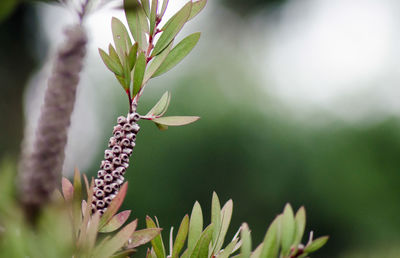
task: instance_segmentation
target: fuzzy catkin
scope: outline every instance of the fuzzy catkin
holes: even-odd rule
[[[135,112],[131,112],[126,117],[122,116],[118,117],[117,122],[118,124],[114,127],[113,134],[109,141],[108,148],[104,154],[104,159],[101,163],[100,169],[95,180],[94,194],[92,204],[92,213],[99,211],[101,215],[106,211],[111,202],[117,194],[124,181],[124,175],[129,165],[129,159],[135,146],[136,136],[140,129],[140,128],[137,122],[140,118],[139,114]]]
[[[52,193],[59,185],[64,158],[64,152],[67,141],[68,130],[75,101],[77,87],[79,80],[79,74],[82,68],[86,50],[87,38],[84,28],[80,25],[75,25],[65,30],[66,41],[62,47],[58,50],[51,75],[48,81],[48,86],[45,93],[44,103],[42,107],[40,115],[33,145],[32,152],[27,154],[23,159],[20,174],[20,194],[21,200],[28,212],[34,212],[50,199]]]

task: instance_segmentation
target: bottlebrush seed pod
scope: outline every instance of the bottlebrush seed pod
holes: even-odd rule
[[[132,150],[135,145],[136,134],[140,129],[136,122],[140,119],[140,115],[134,112],[129,114],[125,117],[121,116],[117,118],[117,124],[113,129],[113,135],[110,139],[108,145],[109,149],[105,150],[104,159],[101,163],[101,168],[98,172],[94,190],[96,198],[92,203],[95,208],[91,211],[94,212],[99,211],[102,215],[118,193],[124,181],[124,174],[129,166],[129,160],[133,150]]]

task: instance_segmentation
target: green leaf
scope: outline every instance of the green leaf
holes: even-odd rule
[[[96,241],[98,229],[98,225],[100,220],[100,213],[98,212],[96,212],[91,218],[88,228],[87,233],[86,242],[86,246],[87,250],[93,250]]]
[[[304,232],[306,224],[306,217],[305,208],[302,206],[297,212],[295,216],[295,222],[296,226],[295,231],[294,245],[297,247],[301,242]]]
[[[104,258],[112,256],[117,251],[122,248],[129,239],[135,230],[137,226],[137,220],[134,221],[130,223],[117,233],[115,236],[101,244],[97,245],[97,247],[94,251],[93,253],[93,257],[100,258]]]
[[[264,246],[262,242],[261,244],[259,244],[255,250],[251,253],[250,258],[260,258],[261,252],[263,248],[263,247]],[[242,258],[245,256],[240,257]],[[275,256],[274,258],[276,258]]]
[[[281,230],[282,228],[281,237],[281,241],[282,251],[281,251],[284,256],[288,255],[290,253],[290,249],[293,243],[295,235],[296,226],[294,218],[294,216],[292,208],[290,204],[286,204],[284,210],[283,215],[281,221]]]
[[[9,17],[9,16],[16,8],[20,2],[21,1],[15,0],[5,0],[0,1],[0,23],[2,22]]]
[[[198,33],[194,33],[190,35],[185,38],[174,47],[170,52],[165,60],[155,73],[154,73],[152,77],[156,77],[163,74],[168,71],[174,67],[184,59],[192,50],[198,42],[201,34],[199,31]]]
[[[128,57],[125,53],[124,59],[123,57],[124,63],[123,67],[124,71],[124,84],[128,89],[130,88],[131,80],[131,71],[129,62]]]
[[[154,32],[155,27],[156,23],[157,15],[158,4],[158,0],[152,0],[151,6],[151,10],[149,19],[150,23],[150,34],[151,36]]]
[[[269,258],[276,258],[278,254],[279,246],[278,228],[280,224],[280,219],[281,215],[275,218],[275,219],[269,227],[265,236],[262,247],[260,256],[258,257]]]
[[[113,37],[117,52],[121,60],[124,60],[125,55],[128,55],[132,44],[130,38],[126,29],[123,23],[118,19],[114,17],[112,19],[112,31]]]
[[[126,246],[128,247],[126,248],[135,248],[139,246],[143,245],[147,243],[159,235],[162,230],[161,228],[146,228],[146,229],[135,231],[132,235],[131,239],[130,240],[130,244]]]
[[[137,94],[140,90],[141,89],[145,71],[146,69],[146,59],[145,54],[144,52],[140,52],[138,56],[136,64],[134,69],[133,88],[133,96],[136,96]]]
[[[192,253],[191,252],[190,258],[198,258],[208,257],[209,248],[210,242],[211,242],[214,228],[214,224],[210,224],[203,232],[200,237],[195,246]]]
[[[137,58],[138,44],[139,43],[134,43],[136,44],[133,44],[129,52],[128,58],[129,66],[130,70],[132,71],[136,63]]]
[[[238,239],[235,239],[235,240],[228,244],[229,245],[225,248],[224,249],[218,256],[218,258],[229,258],[229,257],[233,252],[236,245],[238,241]]]
[[[101,49],[99,49],[99,53],[104,63],[110,71],[111,71],[117,75],[122,76],[123,74],[123,69],[121,65],[117,63],[105,52]]]
[[[187,215],[185,215],[180,225],[173,247],[172,254],[172,258],[178,258],[181,251],[185,243],[188,232],[189,226],[189,216]]]
[[[161,116],[165,113],[168,108],[170,101],[171,95],[168,91],[164,93],[160,99],[156,104],[146,115],[147,116],[151,117],[152,116]]]
[[[109,44],[109,48],[108,46],[109,51],[109,55],[113,60],[116,63],[122,67],[122,64],[120,59],[115,49],[112,45],[113,44]]]
[[[73,198],[74,188],[72,184],[67,178],[63,177],[62,180],[62,190],[65,201],[69,202],[73,200]]]
[[[149,0],[141,0],[142,5],[145,13],[148,18],[150,15],[150,5]]]
[[[243,223],[241,229],[241,239],[242,243],[241,250],[241,258],[246,258],[250,257],[251,253],[252,244],[251,241],[251,236],[249,228],[247,224],[248,223]]]
[[[112,232],[116,230],[122,226],[127,220],[130,215],[131,211],[129,210],[125,210],[127,211],[123,211],[113,216],[109,222],[103,227],[98,231],[104,233]]]
[[[134,39],[138,43],[139,49],[144,50],[147,48],[147,43],[146,34],[149,30],[146,15],[141,4],[136,0],[124,0],[125,13],[129,28]],[[137,8],[129,8],[129,6],[137,6]]]
[[[164,16],[162,15],[164,15],[168,5],[169,1],[170,0],[163,0],[162,8],[161,9],[160,14],[160,18]]]
[[[329,238],[328,236],[324,236],[316,239],[306,246],[304,250],[305,253],[311,253],[316,251],[321,248],[321,247],[325,245]]]
[[[112,218],[116,213],[120,207],[126,195],[127,190],[128,186],[128,182],[125,182],[122,186],[120,190],[116,196],[112,201],[106,211],[101,218],[99,225],[99,229],[102,229]]]
[[[166,258],[165,249],[162,241],[161,234],[159,234],[153,239],[151,241],[152,246],[158,258]],[[146,216],[146,222],[147,228],[157,228],[157,227],[153,220],[148,216]]]
[[[136,252],[135,250],[131,249],[127,250],[114,254],[116,255],[111,256],[111,258],[124,258],[131,257],[132,254]]]
[[[216,193],[214,191],[212,197],[211,217],[211,222],[214,226],[213,234],[212,238],[212,242],[214,245],[214,249],[217,242],[219,235],[221,227],[221,208],[219,199]],[[215,253],[220,250],[216,250],[212,249],[212,254],[216,254]]]
[[[151,121],[164,125],[169,126],[180,126],[189,124],[194,122],[198,120],[201,117],[195,116],[171,116],[169,117],[165,117],[155,118]]]
[[[205,6],[207,2],[207,0],[201,0],[193,2],[192,10],[191,11],[190,15],[188,19],[189,20],[193,19]]]
[[[183,26],[186,22],[190,14],[191,9],[192,5],[192,2],[190,1],[168,21],[162,30],[163,32],[155,45],[154,50],[153,48],[152,56],[156,56],[157,55],[168,46],[182,28]]]
[[[144,77],[144,83],[148,83],[147,82],[159,68],[163,63],[166,59],[171,50],[172,45],[172,41],[169,46],[162,51],[159,55],[155,56],[153,60],[151,62],[146,70]]]
[[[203,228],[203,217],[201,208],[200,204],[196,201],[192,210],[189,227],[188,240],[188,245],[187,250],[190,255],[201,235]]]
[[[214,250],[215,253],[219,251],[221,249],[225,239],[226,234],[228,230],[232,215],[233,211],[233,201],[231,200],[229,200],[224,206],[221,211],[221,224],[220,231],[216,245],[216,247]]]

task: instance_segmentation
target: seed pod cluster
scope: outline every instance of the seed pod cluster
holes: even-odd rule
[[[124,181],[124,175],[129,165],[129,159],[135,146],[136,135],[140,129],[140,128],[137,122],[140,118],[139,114],[135,112],[131,112],[126,117],[122,116],[118,117],[117,122],[118,124],[114,127],[113,134],[109,141],[108,148],[104,154],[104,159],[101,163],[100,169],[95,180],[94,194],[92,204],[92,213],[98,211],[102,214],[104,213],[111,202],[117,194]]]

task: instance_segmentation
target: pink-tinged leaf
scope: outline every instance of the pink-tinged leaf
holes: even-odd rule
[[[96,212],[91,218],[89,221],[89,225],[88,225],[86,241],[85,246],[88,249],[86,250],[91,250],[94,248],[97,237],[97,232],[98,226],[100,219],[100,213],[98,212]]]
[[[164,125],[167,126],[180,126],[189,124],[194,122],[198,120],[201,117],[195,116],[171,116],[169,117],[162,117],[153,119],[152,121],[158,124]]]
[[[88,227],[89,217],[90,219],[91,213],[91,204],[93,199],[94,183],[94,179],[92,178],[90,186],[88,186],[88,182],[86,176],[84,175],[85,184],[86,184],[89,190],[88,191],[88,199],[82,222],[80,228],[80,232],[78,240],[78,246],[82,246],[85,240]]]
[[[99,230],[99,232],[106,233],[114,231],[121,227],[126,221],[130,215],[131,211],[130,210],[126,210],[119,213],[112,217],[112,218],[104,227]]]
[[[134,221],[130,223],[121,230],[113,237],[100,245],[94,250],[93,257],[100,258],[107,258],[111,256],[125,245],[125,244],[129,239],[134,232],[137,226],[137,220]]]
[[[85,215],[87,204],[88,203],[84,200],[82,200],[81,206],[82,216],[86,216]]]
[[[160,258],[166,257],[164,245],[163,243],[161,234],[159,235],[158,235],[152,240],[151,241],[152,246],[157,257]],[[159,224],[157,220],[157,226],[156,223],[148,216],[146,216],[146,224],[147,228],[159,228]]]
[[[159,235],[162,230],[161,228],[146,228],[148,229],[139,230],[134,232],[131,237],[129,243],[129,245],[127,245],[127,248],[134,248],[145,244],[152,240],[157,236]]]
[[[63,177],[62,180],[62,190],[64,198],[67,202],[72,201],[73,198],[74,188],[72,184],[67,178]]]
[[[99,229],[101,230],[112,218],[116,213],[122,204],[126,195],[127,190],[128,186],[128,182],[125,182],[121,188],[119,192],[114,199],[113,199],[108,208],[101,218],[99,225]]]
[[[78,168],[75,168],[74,175],[73,184],[74,184],[73,205],[73,222],[75,235],[77,235],[77,232],[81,223],[82,223],[81,208],[82,195],[82,189],[81,174]]]

